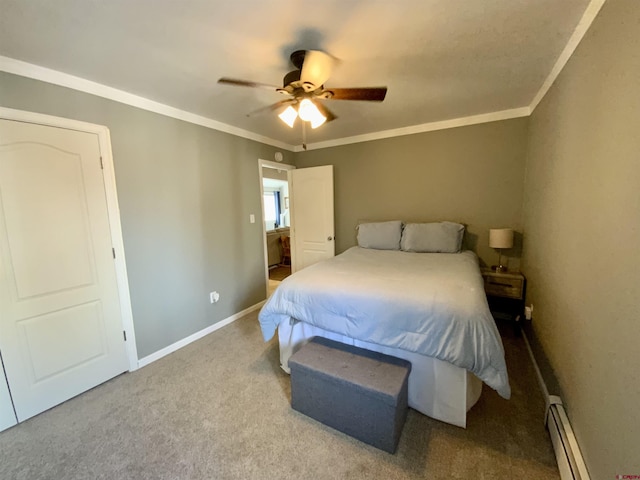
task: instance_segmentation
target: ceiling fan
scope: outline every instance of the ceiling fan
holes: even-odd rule
[[[380,102],[384,100],[387,91],[387,87],[343,88],[329,88],[324,86],[325,81],[329,78],[333,67],[337,61],[334,57],[324,52],[315,50],[297,50],[291,54],[290,59],[296,69],[288,73],[284,77],[282,87],[256,82],[223,77],[219,79],[218,83],[227,85],[269,89],[291,97],[251,112],[249,116],[266,112],[280,112],[278,116],[292,129],[297,118],[301,119],[303,135],[303,148],[306,149],[306,123],[310,123],[312,128],[316,128],[325,123],[338,118],[321,101],[326,100],[351,100]]]

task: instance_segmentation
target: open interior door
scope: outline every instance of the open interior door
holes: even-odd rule
[[[292,272],[298,271],[310,265],[335,255],[334,206],[333,165],[297,169],[288,171],[291,205],[291,215],[292,219],[291,240]]]

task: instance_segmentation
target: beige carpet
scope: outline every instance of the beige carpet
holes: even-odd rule
[[[126,374],[0,434],[0,479],[8,479],[441,479],[559,479],[553,453],[543,422],[544,405],[522,339],[512,337],[510,329],[505,329],[505,345],[513,395],[507,402],[486,386],[479,402],[469,413],[467,430],[443,424],[410,410],[397,453],[392,456],[333,430],[289,409],[289,377],[279,369],[277,342],[263,343],[255,312],[181,350],[134,373]]]

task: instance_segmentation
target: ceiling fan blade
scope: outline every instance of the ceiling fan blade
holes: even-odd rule
[[[333,67],[337,60],[330,55],[321,51],[309,50],[305,53],[301,71],[300,80],[304,90],[308,92],[313,91],[321,87],[331,75]]]
[[[267,88],[273,90],[280,88],[278,86],[272,85],[256,82],[237,79],[223,77],[218,80],[218,84],[224,84],[228,85],[237,86],[257,88]]]
[[[274,111],[286,106],[296,103],[296,99],[286,99],[264,107],[258,109],[248,113],[247,116],[252,116],[263,113],[268,112]]]
[[[316,101],[314,103],[318,109],[326,119],[326,122],[329,122],[338,118],[338,117],[320,102]]]
[[[350,100],[373,101],[378,101],[380,102],[384,100],[387,92],[387,87],[370,87],[368,88],[335,88],[327,89],[326,92],[331,92],[333,95],[325,97],[328,99],[337,100]]]

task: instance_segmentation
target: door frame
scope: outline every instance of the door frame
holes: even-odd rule
[[[103,176],[111,237],[111,241],[115,254],[114,260],[122,326],[126,334],[126,349],[130,371],[138,370],[138,359],[128,279],[120,218],[120,212],[117,195],[115,172],[109,129],[105,126],[49,115],[0,107],[0,119],[10,120],[61,128],[94,134],[97,135],[103,167]]]
[[[266,224],[264,218],[264,196],[263,175],[262,171],[264,167],[280,170],[292,170],[297,168],[293,165],[266,160],[258,158],[259,179],[261,215],[262,221],[262,228],[263,248],[264,262],[265,284],[265,290],[266,296],[268,299],[269,291],[268,252],[266,236]],[[290,214],[290,231],[293,232],[293,227],[294,227],[292,219]],[[293,264],[293,257],[290,262]]]

